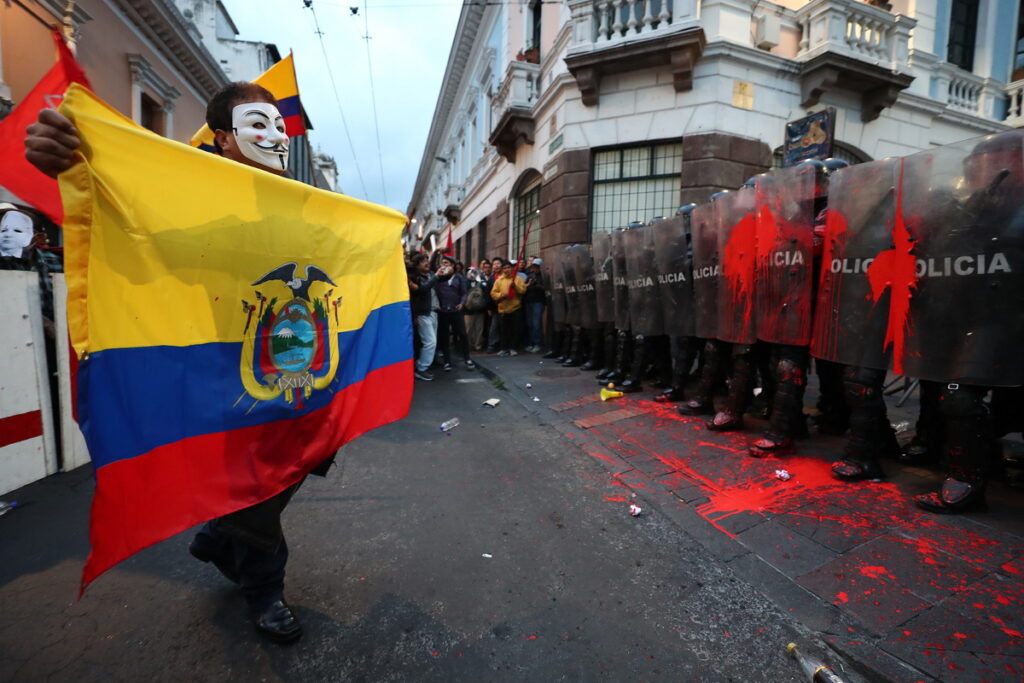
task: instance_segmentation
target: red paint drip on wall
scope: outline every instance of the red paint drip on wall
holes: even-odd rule
[[[893,348],[893,371],[897,374],[902,374],[905,342],[910,326],[909,313],[912,291],[916,286],[916,260],[913,252],[914,246],[903,215],[903,160],[901,160],[896,199],[895,221],[892,232],[894,248],[879,253],[866,271],[871,288],[873,300],[877,303],[886,289],[890,290],[890,301],[884,349]]]

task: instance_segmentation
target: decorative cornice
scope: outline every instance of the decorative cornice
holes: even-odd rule
[[[229,82],[216,60],[203,45],[196,41],[189,29],[189,24],[170,0],[107,0],[127,17],[141,34],[145,36],[178,71],[189,84],[208,99],[219,89]]]

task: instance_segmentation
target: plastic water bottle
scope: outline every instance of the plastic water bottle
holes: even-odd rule
[[[0,501],[0,516],[2,516],[8,512],[19,506],[19,503],[15,501],[8,502]]]
[[[445,432],[449,432],[460,424],[458,417],[454,417],[448,420],[447,420],[440,425],[440,431]]]
[[[845,679],[841,677],[830,667],[820,660],[814,657],[806,655],[799,651],[795,643],[789,643],[786,648],[787,652],[792,658],[796,659],[800,666],[808,677],[807,680],[813,683],[846,683]]]

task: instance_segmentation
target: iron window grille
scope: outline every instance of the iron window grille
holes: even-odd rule
[[[595,234],[626,226],[631,221],[646,221],[656,216],[673,215],[679,203],[682,162],[682,142],[661,142],[594,152],[592,159],[591,233]]]
[[[509,259],[519,258],[527,226],[530,226],[523,258],[539,255],[540,239],[539,221],[540,189],[540,178],[536,182],[516,197],[514,207],[515,213],[511,240],[509,246]]]

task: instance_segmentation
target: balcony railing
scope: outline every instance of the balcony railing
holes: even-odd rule
[[[1024,80],[1018,80],[1007,85],[1008,107],[1007,116],[1005,120],[1005,124],[1015,127],[1020,127],[1024,126]]]
[[[949,109],[956,112],[995,120],[997,114],[997,105],[1007,94],[1011,90],[1010,86],[1004,86],[1001,82],[966,71],[950,63],[944,63],[939,65],[935,72],[935,93],[940,100],[944,98]],[[1009,106],[1013,106],[1013,95]]]
[[[826,52],[839,54],[897,72],[909,71],[908,60],[908,46],[911,29],[916,25],[916,20],[902,15],[896,15],[858,0],[813,0],[797,11],[797,19],[803,30],[797,58],[802,61],[808,61]]]
[[[570,0],[574,27],[572,49],[599,49],[639,39],[652,38],[672,32],[677,29],[692,27],[696,22],[696,0]]]
[[[540,65],[527,62],[513,61],[508,64],[505,77],[492,103],[492,121],[499,122],[505,112],[510,109],[531,109],[540,92]]]

